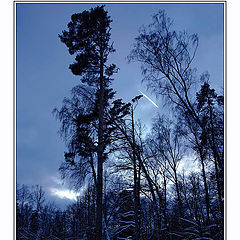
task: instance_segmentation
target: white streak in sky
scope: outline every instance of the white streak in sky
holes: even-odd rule
[[[143,91],[138,90],[141,94],[149,100],[152,104],[158,108],[159,108],[157,104],[152,101],[149,97],[142,92]]]

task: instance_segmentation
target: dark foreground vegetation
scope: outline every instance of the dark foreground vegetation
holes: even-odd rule
[[[64,155],[65,159],[59,169],[62,175],[76,191],[85,185],[86,191],[64,210],[59,210],[52,204],[44,204],[42,187],[37,186],[31,192],[27,186],[22,186],[17,189],[17,239],[69,239],[118,240],[122,239],[143,240],[153,240],[208,239],[219,240],[224,238],[224,97],[211,88],[208,73],[198,76],[196,70],[192,65],[198,46],[198,36],[172,30],[172,22],[162,10],[153,17],[152,25],[141,27],[131,52],[128,57],[129,62],[137,61],[142,63],[143,81],[152,92],[165,100],[168,115],[162,115],[161,108],[153,119],[151,129],[147,131],[140,120],[135,119],[135,113],[142,100],[142,95],[136,96],[128,103],[124,103],[122,99],[115,99],[115,93],[111,86],[112,78],[119,70],[115,64],[109,63],[109,55],[116,51],[110,41],[111,19],[103,7],[98,7],[72,16],[68,29],[58,36],[67,47],[70,54],[75,56],[75,61],[69,67],[73,74],[80,77],[81,83],[72,89],[72,97],[64,99],[62,107],[54,110],[54,114],[61,124],[60,135],[65,140],[68,151]]]

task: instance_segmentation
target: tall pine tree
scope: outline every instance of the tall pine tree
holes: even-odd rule
[[[97,7],[84,12],[72,15],[71,20],[68,25],[68,31],[63,31],[61,35],[59,35],[60,39],[67,47],[71,55],[75,55],[75,62],[69,66],[73,74],[81,76],[82,83],[85,83],[96,88],[96,92],[98,100],[98,146],[97,155],[98,159],[97,164],[97,207],[96,230],[96,239],[101,240],[102,238],[102,204],[103,174],[104,150],[104,130],[105,126],[104,119],[105,105],[106,89],[108,88],[111,81],[110,77],[117,69],[114,64],[109,65],[107,62],[109,54],[115,51],[110,41],[110,26],[111,20],[103,6]]]

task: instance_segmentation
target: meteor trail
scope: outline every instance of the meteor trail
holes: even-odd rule
[[[149,97],[142,92],[143,91],[138,90],[141,94],[149,100],[152,104],[158,108],[159,108],[157,104],[152,101]]]

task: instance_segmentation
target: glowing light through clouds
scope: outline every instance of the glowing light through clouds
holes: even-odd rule
[[[159,108],[157,104],[151,100],[148,96],[143,93],[142,91],[138,90],[141,94],[151,102],[155,107]]]
[[[55,188],[51,188],[51,191],[53,195],[57,196],[62,199],[65,198],[72,200],[77,201],[77,197],[81,195],[80,193],[77,193],[73,191],[66,189],[67,190],[62,189],[62,190]]]

